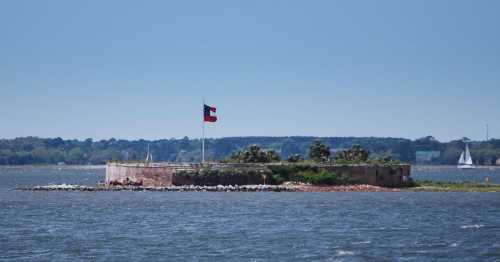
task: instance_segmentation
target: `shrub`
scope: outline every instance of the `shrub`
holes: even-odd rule
[[[350,179],[346,177],[340,176],[333,172],[329,172],[325,170],[322,170],[318,172],[306,171],[298,173],[296,177],[302,181],[299,182],[303,182],[310,183],[314,185],[342,185],[349,184],[351,183]]]
[[[285,182],[286,180],[281,176],[277,174],[273,174],[275,175],[272,175],[269,182],[272,184],[280,185],[281,184]]]
[[[293,177],[297,174],[301,172],[306,171],[318,172],[318,168],[314,166],[308,165],[270,165],[269,164],[268,169],[273,173],[271,174],[279,176],[285,181],[293,180]]]

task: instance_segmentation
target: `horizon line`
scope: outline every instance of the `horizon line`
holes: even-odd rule
[[[276,136],[254,135],[248,136],[237,136],[215,137],[207,137],[204,139],[210,139],[214,140],[219,139],[242,138],[316,138],[320,139],[343,138],[359,138],[364,139],[368,138],[383,139],[397,139],[415,141],[424,138],[429,137],[433,137],[437,141],[441,143],[449,143],[449,142],[462,140],[467,137],[465,137],[448,140],[440,140],[431,135],[423,136],[415,139],[402,137],[382,136],[324,136],[304,135]],[[83,142],[84,141],[90,139],[94,142],[99,141],[119,140],[132,141],[140,141],[142,140],[152,142],[166,140],[181,140],[187,137],[190,140],[201,140],[201,137],[192,137],[186,136],[182,137],[160,138],[147,138],[149,139],[141,138],[116,138],[118,137],[103,138],[99,139],[90,137],[86,138],[67,138],[58,136],[56,137],[47,137],[35,136],[29,135],[31,136],[23,136],[7,138],[8,137],[0,138],[0,140],[11,140],[28,138],[45,139],[55,139],[59,138],[63,140],[70,141],[74,141],[74,140]],[[497,140],[498,139],[490,136],[488,140],[477,140],[466,138],[471,142],[485,142],[493,140]]]

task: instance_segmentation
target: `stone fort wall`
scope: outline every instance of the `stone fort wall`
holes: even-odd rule
[[[107,163],[106,170],[105,185],[130,185],[153,186],[171,186],[172,184],[174,174],[182,170],[189,171],[193,171],[195,167],[194,165],[181,165],[157,163]]]
[[[105,185],[112,185],[164,186],[179,185],[201,185],[199,181],[184,174],[189,173],[195,173],[201,168],[200,164],[147,163],[108,163],[106,167],[106,172]],[[365,184],[389,187],[400,187],[409,179],[411,171],[411,166],[407,164],[384,166],[380,166],[360,164],[361,165],[319,165],[317,166],[344,176],[350,177],[358,183]],[[265,169],[267,165],[261,164],[229,164],[213,163],[209,165],[214,169],[237,168],[240,170],[254,170]],[[242,178],[237,175],[227,177],[227,181],[221,181],[220,184],[260,184],[265,183],[265,179],[258,177],[248,177]]]

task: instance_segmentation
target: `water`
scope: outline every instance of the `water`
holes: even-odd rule
[[[428,180],[448,182],[448,181],[455,182],[464,182],[468,181],[475,182],[485,182],[485,180],[488,176],[490,182],[495,183],[500,183],[500,167],[478,167],[474,169],[459,169],[455,166],[413,166],[411,175],[414,179],[421,180]]]
[[[12,187],[65,182],[92,185],[103,178],[104,169],[46,168],[0,168],[0,261],[148,261],[152,260],[189,261],[390,261],[396,260],[413,261],[500,261],[500,193],[431,193],[427,192],[347,193],[214,193],[188,192],[40,192],[12,191]],[[454,176],[441,170],[421,173],[416,168],[414,176]]]

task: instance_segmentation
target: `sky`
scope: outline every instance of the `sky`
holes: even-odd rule
[[[201,137],[202,101],[217,107],[218,122],[206,125],[206,137],[261,136],[364,136],[417,138],[432,135],[443,141],[466,137],[478,140],[485,140],[486,124],[490,127],[490,137],[500,137],[500,1],[422,0],[417,1],[383,0],[309,1],[247,0],[207,1],[132,1],[0,0],[0,117],[0,138],[31,136],[76,139],[94,138],[149,139]]]

